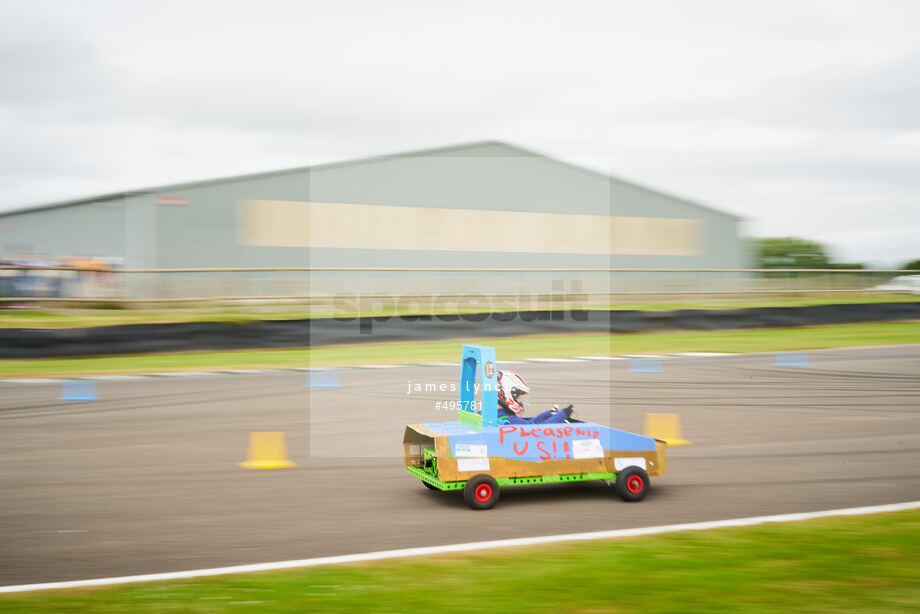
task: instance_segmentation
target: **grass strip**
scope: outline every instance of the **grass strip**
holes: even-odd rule
[[[226,612],[358,612],[519,613],[599,612],[690,613],[732,612],[755,613],[796,612],[821,613],[916,612],[920,606],[920,511],[680,533],[660,536],[498,550],[473,554],[451,555],[181,581],[0,596],[0,609],[6,612],[157,612],[219,613]]]
[[[247,350],[216,352],[46,359],[0,360],[0,377],[91,375],[209,370],[352,366],[366,364],[402,364],[458,361],[460,343],[477,343],[494,346],[501,360],[633,354],[665,354],[683,352],[755,352],[916,343],[920,343],[920,322],[887,322],[785,329],[760,329],[740,331],[674,332],[654,333],[508,337],[504,338],[475,338],[433,342],[361,344],[285,350]]]
[[[88,310],[14,309],[0,310],[0,328],[43,328],[54,329],[136,324],[196,322],[246,322],[264,320],[278,320],[329,317],[371,317],[411,315],[419,311],[418,301],[407,303],[405,307],[385,308],[381,302],[368,300],[368,308],[360,312],[349,309],[311,312],[303,308],[287,307],[240,309],[117,310],[107,309]],[[620,303],[607,306],[595,306],[588,309],[639,310],[646,311],[669,311],[683,309],[736,309],[766,307],[794,307],[839,304],[861,304],[903,302],[919,302],[916,296],[870,296],[854,295],[826,297],[793,297],[770,299],[681,301]],[[505,312],[532,309],[549,309],[550,303],[510,307],[504,304],[492,306],[487,304],[459,307],[455,305],[439,306],[424,311],[435,315],[453,313]]]

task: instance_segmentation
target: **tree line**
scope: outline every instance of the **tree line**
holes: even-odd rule
[[[768,269],[862,269],[866,268],[865,263],[841,262],[836,262],[831,259],[825,246],[815,241],[793,237],[771,237],[750,239],[755,268]],[[908,270],[920,270],[920,258],[906,263],[897,268]]]

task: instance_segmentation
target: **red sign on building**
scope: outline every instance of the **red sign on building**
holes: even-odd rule
[[[156,198],[156,205],[179,206],[184,206],[188,205],[188,198],[179,196],[157,195]]]

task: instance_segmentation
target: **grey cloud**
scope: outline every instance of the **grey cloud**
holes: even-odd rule
[[[625,121],[638,121],[671,119],[690,122],[707,121],[741,121],[754,124],[819,131],[850,131],[867,130],[890,131],[920,129],[920,45],[892,59],[851,66],[840,63],[826,64],[817,69],[803,72],[790,65],[788,75],[762,82],[754,89],[745,93],[727,97],[712,97],[702,93],[696,100],[660,103],[623,111],[618,117]]]
[[[764,96],[764,116],[767,120],[787,125],[794,125],[820,129],[857,130],[912,130],[920,127],[920,47],[905,55],[887,63],[860,67],[835,66],[792,80],[769,84],[774,96]]]
[[[91,43],[75,32],[63,29],[52,23],[37,22],[26,25],[9,22],[0,27],[0,106],[19,112],[32,112],[44,108],[53,107],[58,109],[79,103],[82,99],[97,98],[104,92],[110,91],[114,84],[114,77],[109,66]]]

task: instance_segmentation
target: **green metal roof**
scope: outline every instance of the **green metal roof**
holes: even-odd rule
[[[495,140],[485,140],[448,146],[373,156],[350,160],[255,173],[162,185],[24,207],[0,212],[0,217],[30,212],[87,204],[92,204],[123,199],[129,197],[150,194],[159,194],[235,181],[268,178],[325,169],[353,166],[391,159],[457,153],[483,147],[499,147],[514,155],[537,157],[595,177],[600,177],[625,187],[641,190],[659,196],[663,196],[681,203],[738,220],[742,219],[740,216],[638,184],[620,179],[596,170],[566,162],[538,152]]]

